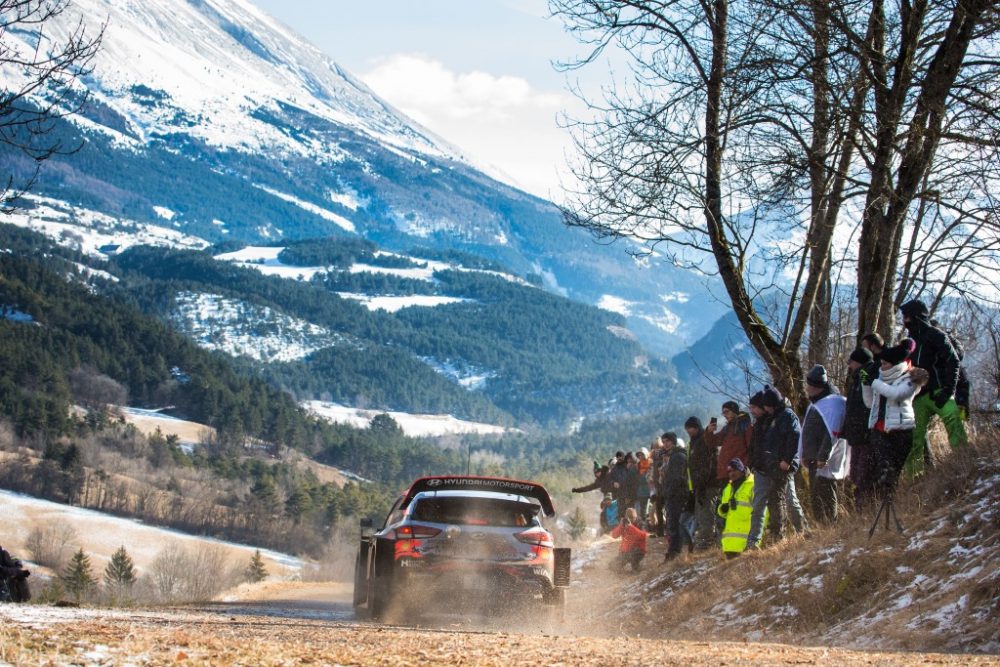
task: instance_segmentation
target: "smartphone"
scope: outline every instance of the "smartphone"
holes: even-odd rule
[[[717,424],[718,420],[718,418],[716,417],[712,417],[709,423],[712,424]]]

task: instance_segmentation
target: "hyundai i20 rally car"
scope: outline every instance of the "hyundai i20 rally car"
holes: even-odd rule
[[[393,505],[380,529],[375,530],[370,521],[362,520],[362,533],[355,571],[354,608],[379,620],[387,615],[405,618],[436,607],[444,612],[509,610],[525,604],[544,605],[560,614],[569,580],[570,549],[554,548],[553,536],[542,524],[540,515],[554,516],[554,505],[542,485],[513,479],[467,476],[418,478]]]

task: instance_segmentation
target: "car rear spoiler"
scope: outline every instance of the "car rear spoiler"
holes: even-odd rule
[[[537,500],[546,516],[553,516],[555,512],[551,497],[542,485],[530,482],[505,478],[470,476],[437,476],[420,478],[414,481],[406,493],[401,508],[407,507],[414,496],[421,492],[451,490],[491,491],[518,495]]]

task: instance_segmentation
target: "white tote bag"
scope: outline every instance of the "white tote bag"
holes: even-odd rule
[[[835,480],[843,480],[847,475],[850,467],[851,447],[845,438],[838,438],[834,443],[826,466],[817,470],[816,475]]]

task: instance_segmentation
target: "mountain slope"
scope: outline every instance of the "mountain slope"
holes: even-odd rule
[[[418,243],[439,250],[461,249],[500,262],[519,275],[539,274],[548,289],[591,304],[604,304],[626,317],[626,322],[656,354],[672,353],[701,336],[724,309],[719,303],[701,301],[704,278],[676,267],[633,261],[620,246],[596,246],[585,232],[564,228],[558,208],[495,180],[464,158],[461,151],[402,116],[316,49],[244,0],[78,0],[74,5],[90,23],[107,16],[108,28],[103,49],[86,84],[93,98],[82,116],[54,128],[69,146],[85,142],[81,151],[48,162],[34,190],[68,206],[177,230],[212,243],[228,239],[251,242],[357,235],[391,250],[405,250]],[[10,155],[0,158],[10,170],[25,179],[33,165]],[[29,49],[32,36],[17,34]],[[69,17],[57,30],[68,30]]]

